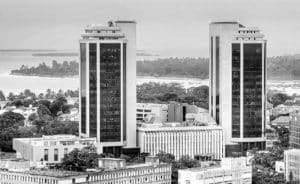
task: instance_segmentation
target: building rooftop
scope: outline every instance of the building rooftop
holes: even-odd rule
[[[199,123],[199,125],[195,124],[191,124],[187,122],[179,123],[181,122],[173,122],[163,123],[159,122],[161,123],[141,123],[141,126],[137,128],[140,130],[161,131],[165,131],[184,130],[199,130],[199,129],[203,130],[214,129],[218,129],[222,130],[222,127],[215,125],[206,125]]]
[[[58,178],[71,177],[78,176],[82,176],[87,175],[86,173],[82,172],[78,172],[62,170],[44,169],[42,170],[34,170],[16,171],[6,171],[9,172],[24,174],[35,175],[51,177]]]
[[[239,22],[235,20],[225,19],[218,19],[210,21],[210,24],[238,24]]]
[[[277,118],[271,122],[271,124],[282,125],[288,125],[290,121],[290,117],[288,116],[281,116]]]

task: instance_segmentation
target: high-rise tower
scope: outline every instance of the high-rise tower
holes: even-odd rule
[[[210,47],[210,76],[209,80],[210,82],[209,111],[218,124],[223,127],[225,135],[226,151],[226,155],[230,155],[233,151],[242,152],[255,147],[262,150],[265,146],[265,139],[264,135],[265,125],[265,107],[266,101],[265,97],[266,91],[266,41],[258,28],[254,27],[246,27],[235,21],[218,21],[210,23],[209,33]]]
[[[97,25],[91,25],[87,26],[80,42],[80,109],[81,119],[79,127],[81,136],[90,137],[96,137],[98,144],[98,151],[101,153],[109,153],[120,154],[123,149],[136,148],[136,21],[109,21],[107,26]]]

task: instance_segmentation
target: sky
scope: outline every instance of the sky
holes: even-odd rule
[[[136,20],[137,24],[137,49],[164,55],[183,57],[183,56],[204,57],[208,57],[208,25],[211,20],[220,19],[226,19],[237,20],[245,26],[252,26],[259,27],[265,35],[268,42],[268,55],[271,56],[293,54],[300,54],[300,1],[298,0],[0,0],[0,49],[51,49],[78,50],[78,41],[83,30],[86,25],[95,23],[105,24],[109,20],[125,19]]]

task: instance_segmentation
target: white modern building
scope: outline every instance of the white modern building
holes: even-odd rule
[[[223,131],[221,127],[216,125],[202,126],[195,124],[171,123],[149,124],[145,123],[137,129],[138,133],[138,145],[142,152],[150,153],[150,155],[155,155],[161,152],[169,153],[174,155],[175,159],[179,159],[183,156],[188,156],[192,158],[196,156],[211,156],[212,159],[220,160],[224,155],[224,142]]]
[[[265,146],[265,140],[264,133],[265,127],[266,85],[266,40],[264,40],[264,35],[260,32],[259,28],[253,27],[246,27],[236,21],[230,21],[226,20],[222,21],[212,21],[209,26],[210,70],[209,81],[210,85],[209,106],[209,112],[219,125],[224,128],[226,149],[227,156],[234,151],[244,152],[255,147],[262,150]]]
[[[132,131],[136,130],[136,21],[109,21],[107,25],[90,25],[85,28],[85,33],[83,33],[80,41],[80,112],[81,116],[80,123],[80,136],[97,138],[98,153],[112,153],[118,155],[122,152],[122,149],[127,149],[127,151],[131,149],[136,150],[136,134]]]
[[[45,136],[38,138],[13,138],[13,148],[17,154],[17,158],[22,158],[30,161],[30,167],[38,167],[44,165],[60,163],[66,154],[67,154],[76,148],[81,149],[87,146],[92,145],[96,145],[96,138],[82,138],[72,135],[55,135],[51,136]]]
[[[146,103],[137,103],[136,120],[138,121],[142,121],[148,116],[154,116],[159,120],[162,122],[166,122],[168,119],[168,104],[164,104]]]
[[[252,182],[252,167],[251,163],[248,163],[246,157],[240,157],[238,158],[223,158],[220,165],[218,165],[207,167],[203,167],[187,169],[179,170],[178,173],[178,184],[224,184],[251,184]]]
[[[286,181],[288,181],[294,183],[300,183],[300,149],[291,149],[289,150],[285,150],[284,153],[284,173]]]

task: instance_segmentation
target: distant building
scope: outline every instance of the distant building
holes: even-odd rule
[[[293,148],[300,149],[300,114],[295,112],[296,113],[292,113],[291,118],[291,120],[289,128],[290,133],[289,140],[289,144],[291,148]]]
[[[197,156],[209,156],[213,159],[219,160],[224,157],[224,142],[223,131],[220,126],[213,125],[203,126],[200,122],[199,124],[179,123],[171,123],[149,124],[145,123],[137,129],[138,133],[138,139],[137,141],[142,153],[143,152],[150,153],[150,155],[155,155],[161,152],[166,152],[174,155],[175,159],[179,159],[183,156],[189,156],[193,158]]]
[[[17,171],[20,170],[29,170],[32,166],[30,165],[30,161],[28,160],[15,158],[7,159],[2,159],[1,157],[0,162],[0,169],[13,170]]]
[[[275,164],[275,171],[278,173],[284,173],[285,167],[285,165],[283,161],[276,161]]]
[[[275,143],[279,142],[279,136],[275,129],[271,128],[267,129],[266,129],[265,135],[266,139],[266,148],[270,148],[274,146]]]
[[[271,125],[276,126],[280,126],[288,128],[290,124],[291,119],[290,116],[279,116],[278,118],[274,119],[271,123]]]
[[[277,116],[286,115],[290,115],[288,114],[296,112],[298,111],[299,113],[300,109],[300,106],[296,105],[286,105],[282,104],[280,105],[279,105],[274,108],[270,111],[270,115],[277,117]]]
[[[58,116],[58,120],[63,121],[77,121],[78,123],[79,119],[79,113],[77,108],[72,108],[71,110],[70,108],[70,113],[68,113],[62,114]]]
[[[124,152],[138,152],[136,145],[136,50],[136,21],[120,20],[118,21],[110,21],[105,25],[90,25],[85,28],[84,32],[81,36],[80,43],[80,62],[79,66],[80,76],[80,124],[79,128],[80,136],[95,138],[97,139],[97,147],[99,153],[109,153],[119,155]]]
[[[13,138],[13,148],[17,153],[17,158],[22,158],[30,161],[30,165],[36,167],[40,165],[46,165],[60,163],[64,156],[76,148],[81,149],[89,145],[96,145],[96,138],[82,138],[72,135],[55,135],[51,136],[45,136],[38,138]]]
[[[186,114],[191,113],[195,114],[198,113],[198,109],[200,108],[195,105],[190,105],[186,103],[170,102],[170,104],[168,106],[168,122],[182,122],[186,121]]]
[[[154,116],[157,118],[162,122],[166,122],[168,119],[168,106],[167,104],[163,104],[145,103],[137,103],[136,120],[139,121],[143,121],[147,116],[152,115],[150,116]]]
[[[288,181],[294,183],[300,183],[300,149],[292,149],[290,150],[285,150],[284,153],[284,173],[286,181]]]
[[[99,160],[100,169],[94,169],[94,171],[82,172],[76,172],[57,170],[39,170],[17,171],[10,171],[0,170],[0,183],[3,184],[71,184],[97,184],[95,183],[104,184],[152,184],[152,183],[159,184],[171,184],[171,176],[172,170],[170,164],[163,163],[159,163],[159,159],[158,161],[157,158],[152,158],[146,157],[146,162],[141,164],[126,165],[125,160],[121,159],[105,158]]]
[[[210,50],[209,79],[210,87],[209,94],[209,112],[216,122],[224,128],[226,149],[226,156],[234,152],[240,152],[244,153],[252,148],[265,149],[265,136],[264,138],[265,124],[266,96],[266,57],[267,43],[258,27],[246,27],[238,22],[229,20],[214,21],[209,24],[209,46]]]
[[[251,163],[247,162],[247,157],[240,157],[238,158],[223,158],[220,165],[207,167],[203,167],[187,169],[180,169],[178,172],[178,184],[215,184],[228,183],[235,184],[252,184],[252,167]]]

